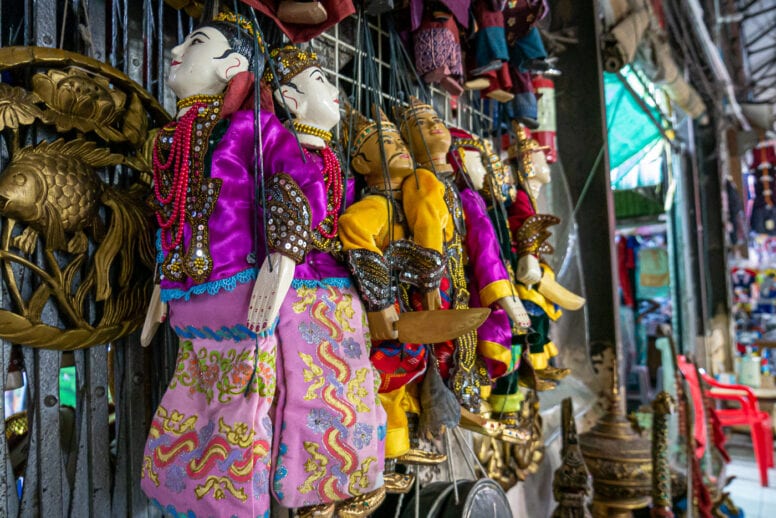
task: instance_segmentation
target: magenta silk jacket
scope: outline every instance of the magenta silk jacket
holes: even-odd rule
[[[252,167],[254,139],[254,115],[250,109],[231,114],[229,127],[212,153],[210,176],[223,180],[220,195],[209,221],[210,242],[213,270],[207,282],[196,285],[190,278],[183,282],[161,281],[162,300],[188,299],[193,295],[208,294],[213,295],[222,290],[232,290],[239,284],[251,282],[256,278],[256,271],[265,259],[264,235],[261,210],[257,212],[254,197],[254,180]],[[296,181],[307,198],[310,206],[312,227],[316,227],[324,217],[327,200],[325,186],[321,172],[322,160],[312,153],[305,159],[293,134],[281,124],[274,114],[260,112],[263,166],[265,178],[278,173],[286,173]],[[295,279],[316,281],[331,278],[345,278],[349,276],[346,268],[335,261],[330,254],[312,250],[307,255],[303,263],[296,267]],[[184,243],[187,248],[191,238],[191,230],[187,222],[184,231]],[[347,192],[352,203],[353,186],[351,181]],[[160,252],[159,262],[164,260]],[[257,234],[259,242],[254,241]]]
[[[508,273],[500,256],[498,241],[484,202],[480,195],[472,189],[466,188],[459,190],[466,227],[466,235],[463,240],[464,248],[468,257],[467,272],[469,283],[470,298],[469,307],[483,307],[479,293],[485,287],[494,283],[500,283],[511,288],[511,284]],[[499,345],[511,351],[511,323],[505,311],[495,304],[490,304],[491,313],[487,319],[477,330],[478,342],[486,342]],[[503,376],[506,365],[487,355],[483,355],[491,376]]]

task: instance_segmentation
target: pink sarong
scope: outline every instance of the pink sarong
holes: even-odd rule
[[[369,359],[370,340],[362,303],[347,279],[336,278],[319,281],[296,280],[282,306],[276,331],[278,388],[275,416],[275,432],[273,448],[273,492],[282,505],[293,508],[346,499],[375,490],[383,485],[384,449],[386,415],[377,397],[376,377]]]
[[[176,517],[268,517],[270,505],[269,482],[272,425],[269,414],[275,391],[275,338],[256,335],[245,327],[245,314],[253,283],[239,285],[232,291],[222,291],[215,295],[193,295],[189,301],[170,301],[170,324],[180,338],[177,367],[153,419],[144,453],[141,486],[146,495],[168,515]]]

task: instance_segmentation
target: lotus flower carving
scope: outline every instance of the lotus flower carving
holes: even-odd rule
[[[5,83],[0,83],[0,132],[7,128],[12,129],[18,129],[20,125],[29,125],[33,123],[36,118],[43,119],[43,114],[39,107],[35,104],[41,101],[36,94],[29,92],[22,88],[9,85]]]
[[[126,94],[112,87],[106,78],[92,75],[76,67],[63,70],[53,69],[33,76],[33,90],[48,107],[44,114],[50,123],[54,124],[58,132],[65,132],[73,129],[85,133],[93,131],[104,140],[117,142],[126,140],[125,136],[112,125],[121,119],[126,102]]]

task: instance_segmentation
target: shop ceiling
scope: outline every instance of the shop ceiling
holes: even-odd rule
[[[720,10],[717,21],[722,37],[719,41],[727,41],[731,45],[740,46],[740,59],[735,59],[737,53],[731,48],[732,65],[735,71],[738,97],[741,102],[766,103],[776,103],[776,0],[730,0],[724,1],[716,0]]]

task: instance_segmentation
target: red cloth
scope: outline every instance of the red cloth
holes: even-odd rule
[[[523,189],[518,189],[515,200],[508,208],[508,217],[509,227],[513,233],[519,229],[528,218],[536,214],[536,212],[529,196]]]
[[[226,118],[233,113],[242,110],[246,110],[253,109],[255,96],[254,93],[254,75],[250,72],[246,71],[238,74],[230,80],[225,93],[221,118]],[[271,88],[266,83],[262,82],[260,86],[260,107],[262,111],[274,113],[274,106]]]
[[[317,25],[308,25],[288,23],[283,22],[278,19],[276,13],[276,0],[240,0],[244,3],[255,8],[273,20],[284,33],[288,36],[292,43],[300,43],[308,41],[324,32],[338,23],[345,18],[355,13],[355,9],[352,0],[320,0],[326,10],[328,15],[326,21]]]

